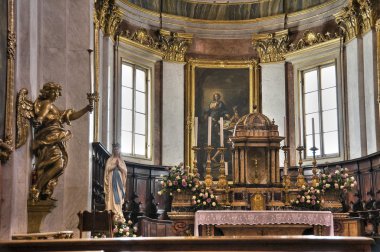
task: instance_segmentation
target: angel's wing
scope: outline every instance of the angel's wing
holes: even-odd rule
[[[34,116],[33,106],[33,102],[29,100],[27,96],[28,94],[28,90],[24,88],[22,88],[18,93],[17,98],[17,102],[16,106],[17,112],[16,133],[16,148],[18,148],[22,146],[26,141],[28,136],[30,125],[30,121]]]

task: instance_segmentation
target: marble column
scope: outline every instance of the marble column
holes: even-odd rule
[[[378,151],[380,142],[379,119],[379,110],[377,98],[378,92],[377,80],[376,49],[376,31],[371,30],[364,35],[363,36],[363,47],[364,79],[365,108],[366,129],[367,145],[367,155]]]
[[[348,127],[349,151],[349,158],[352,159],[367,155],[366,132],[366,118],[365,114],[364,91],[363,52],[363,42],[361,38],[354,38],[346,44],[346,57],[347,79],[347,93]]]
[[[280,136],[284,136],[284,131],[285,127],[284,122],[284,117],[286,117],[286,106],[285,73],[285,62],[274,62],[272,63],[261,63],[261,68],[262,82],[261,86],[262,90],[262,111],[264,115],[268,116],[271,120],[274,119],[276,124],[277,124]],[[284,160],[284,155],[282,151],[280,151],[280,166],[283,166]],[[287,122],[289,119],[287,117]],[[283,141],[281,144],[283,145]]]
[[[184,161],[184,102],[185,98],[184,85],[185,78],[184,77],[184,63],[170,62],[163,61],[163,83],[162,87],[163,91],[162,120],[162,165],[167,165],[172,166]]]

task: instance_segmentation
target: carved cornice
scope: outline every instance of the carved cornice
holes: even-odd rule
[[[159,43],[155,41],[155,40],[152,36],[148,34],[148,31],[144,28],[140,28],[135,31],[135,32],[131,34],[130,31],[126,30],[121,32],[120,36],[122,36],[137,43],[150,48],[153,49],[158,50],[159,48]]]
[[[332,34],[328,32],[324,35],[320,33],[316,33],[310,30],[306,30],[303,34],[302,38],[296,43],[291,43],[289,46],[289,52],[290,52],[303,49],[314,45],[329,41],[330,40],[335,39],[339,37],[337,33]]]
[[[345,37],[345,41],[348,41],[356,37],[361,34],[363,34],[375,27],[375,23],[377,14],[373,7],[373,4],[371,0],[351,0],[348,6],[344,7],[341,11],[334,15],[336,22],[342,31]]]
[[[15,59],[16,43],[16,37],[15,33],[8,30],[7,43],[7,55],[8,59]]]
[[[185,61],[185,56],[189,46],[191,45],[193,36],[191,34],[179,33],[175,33],[168,31],[164,30],[160,30],[159,32],[160,36],[160,41],[161,39],[160,46],[161,50],[164,54],[164,60],[183,62]]]
[[[94,20],[95,28],[101,29],[103,32],[105,36],[109,36],[113,37],[115,34],[122,20],[121,17],[121,13],[119,7],[115,4],[115,0],[105,0],[101,1],[98,1],[95,6],[95,11]]]
[[[262,34],[257,34],[253,35],[252,44],[259,54],[260,62],[264,63],[271,62],[275,62],[284,60],[284,55],[287,51],[287,48],[289,43],[288,30],[278,32],[274,33]]]

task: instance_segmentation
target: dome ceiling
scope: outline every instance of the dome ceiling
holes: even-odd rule
[[[287,13],[291,13],[299,11],[323,4],[324,3],[334,1],[332,0],[227,0],[196,0],[198,1],[190,0],[125,0],[142,8],[159,13],[162,8],[162,13],[195,19],[210,20],[246,20],[272,16]]]

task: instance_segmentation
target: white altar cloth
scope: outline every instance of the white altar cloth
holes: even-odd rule
[[[221,211],[213,210],[209,211],[203,210],[195,212],[194,229],[194,236],[199,236],[198,229],[199,225],[257,225],[280,224],[301,224],[314,225],[329,226],[329,235],[334,236],[333,214],[329,211],[255,211],[227,210]]]

